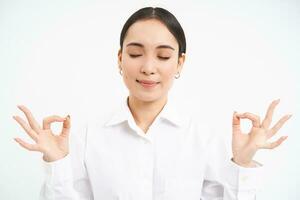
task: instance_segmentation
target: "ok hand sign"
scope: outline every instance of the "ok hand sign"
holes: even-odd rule
[[[38,151],[43,153],[43,159],[48,162],[51,162],[60,159],[64,157],[68,154],[69,150],[69,143],[70,121],[70,116],[63,118],[55,115],[44,118],[43,123],[43,127],[40,126],[34,118],[32,114],[29,109],[24,106],[17,106],[25,115],[27,119],[27,122],[17,115],[13,117],[21,126],[26,132],[35,142],[35,144],[30,144],[26,142],[19,138],[15,138],[15,141],[21,145],[21,146],[30,151]],[[61,133],[58,135],[53,134],[51,128],[51,124],[55,122],[59,122],[63,123],[63,127]]]
[[[273,142],[268,142],[269,139],[275,135],[278,131],[291,116],[292,115],[284,115],[271,129],[270,126],[272,121],[273,113],[275,108],[278,104],[280,100],[276,100],[271,103],[268,109],[265,118],[261,123],[259,116],[247,112],[242,114],[237,114],[236,111],[233,115],[232,132],[233,130],[232,145],[233,157],[233,161],[241,166],[250,167],[254,166],[252,159],[258,149],[271,149],[275,148],[281,144],[288,136],[284,136],[280,137],[277,141]],[[240,123],[240,119],[248,119],[252,121],[252,127],[249,133],[245,134],[241,132]]]

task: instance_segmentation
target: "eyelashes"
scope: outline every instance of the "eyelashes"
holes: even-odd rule
[[[171,57],[164,57],[158,56],[159,59],[163,60],[167,60]]]
[[[132,58],[140,57],[142,55],[134,54],[130,54],[128,55]]]
[[[136,58],[142,56],[141,54],[130,54],[128,55],[132,58]],[[159,56],[157,57],[161,60],[167,60],[171,57],[167,57]]]

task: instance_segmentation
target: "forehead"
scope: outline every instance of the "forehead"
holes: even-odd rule
[[[129,43],[133,42],[137,42],[143,44],[144,46],[148,46],[153,47],[160,45],[169,45],[176,49],[178,49],[178,44],[176,39],[173,35],[163,23],[156,19],[149,19],[145,20],[140,20],[131,25],[127,32],[124,42],[124,46]]]

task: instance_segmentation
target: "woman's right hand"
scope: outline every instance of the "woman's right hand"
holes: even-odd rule
[[[26,132],[35,142],[35,144],[30,144],[26,142],[19,138],[15,138],[15,141],[21,145],[24,148],[30,151],[38,151],[43,153],[43,159],[48,162],[52,162],[60,159],[66,156],[69,152],[69,143],[70,121],[70,116],[63,118],[55,115],[44,118],[43,123],[43,127],[40,126],[33,116],[29,109],[24,106],[17,106],[25,115],[27,119],[28,123],[19,116],[15,116],[13,117],[21,126]],[[61,132],[59,135],[53,134],[51,128],[51,124],[55,122],[59,122],[63,123],[63,127]]]

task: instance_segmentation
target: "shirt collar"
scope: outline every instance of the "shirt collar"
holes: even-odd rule
[[[162,110],[157,117],[158,118],[164,119],[173,124],[174,125],[179,127],[183,125],[183,122],[179,112],[178,113],[178,108],[176,108],[175,102],[174,102],[169,99],[165,105]],[[122,123],[122,122],[127,121],[129,123],[134,121],[132,114],[128,106],[128,96],[122,103],[119,109],[115,112],[113,114],[105,124],[105,126],[110,126]]]

